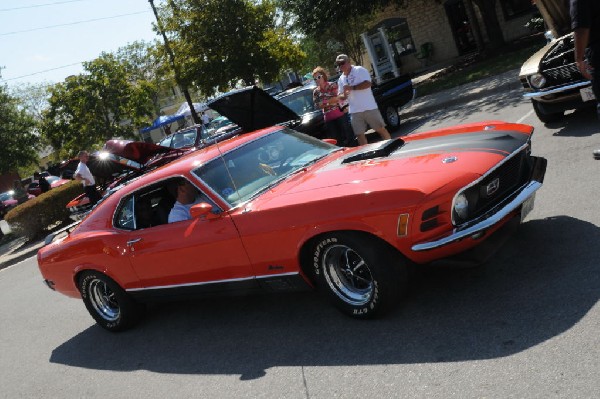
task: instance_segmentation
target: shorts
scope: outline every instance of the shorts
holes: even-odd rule
[[[373,109],[351,114],[351,123],[354,134],[356,136],[363,134],[367,131],[367,127],[377,130],[375,129],[385,128],[385,123],[379,109]]]

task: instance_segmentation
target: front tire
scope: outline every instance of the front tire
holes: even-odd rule
[[[90,314],[100,326],[109,331],[114,332],[123,331],[136,325],[144,314],[144,306],[136,302],[113,280],[101,273],[94,271],[86,271],[81,274],[78,285],[84,303],[87,309]]]
[[[352,317],[361,319],[372,318],[382,315],[396,305],[405,288],[407,269],[401,255],[376,238],[361,234],[340,232],[323,236],[313,247],[313,252],[314,271],[319,288],[323,290],[335,306],[344,313]]]
[[[559,121],[564,115],[564,112],[549,112],[545,109],[543,105],[536,101],[532,99],[532,104],[535,112],[540,121],[544,123],[550,123]]]

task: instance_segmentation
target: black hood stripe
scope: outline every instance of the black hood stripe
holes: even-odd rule
[[[522,146],[529,140],[530,136],[519,132],[511,131],[487,131],[481,132],[458,134],[440,137],[431,138],[420,140],[408,141],[393,155],[412,156],[417,156],[429,154],[456,152],[475,151],[486,152],[506,156],[512,153]]]

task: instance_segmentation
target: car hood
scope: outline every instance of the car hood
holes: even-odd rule
[[[207,104],[209,107],[224,116],[247,132],[249,132],[284,123],[300,119],[296,113],[286,106],[261,89],[255,86],[251,86],[243,89],[235,90],[220,96]]]
[[[147,142],[124,140],[108,140],[105,144],[104,151],[122,158],[136,162],[142,165],[147,163],[150,160],[157,155],[172,152],[171,148]]]
[[[283,204],[290,201],[287,197],[295,195],[304,195],[308,198],[320,199],[354,194],[359,195],[371,192],[402,188],[423,195],[442,189],[446,186],[465,186],[488,171],[512,153],[526,144],[530,135],[519,131],[497,130],[495,131],[465,132],[444,136],[423,138],[415,140],[408,138],[405,144],[401,139],[391,140],[361,147],[355,151],[347,150],[334,160],[321,166],[315,165],[311,173],[299,174],[273,190],[273,196],[269,196],[268,200],[273,206],[279,203]],[[381,150],[380,156],[371,156]]]

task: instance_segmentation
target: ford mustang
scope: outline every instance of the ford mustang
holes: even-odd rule
[[[222,293],[246,293],[254,290],[283,291],[319,288],[343,313],[359,319],[381,316],[394,307],[405,289],[409,267],[434,263],[479,264],[492,254],[531,210],[536,191],[542,186],[547,160],[531,155],[532,126],[493,121],[418,133],[355,148],[343,148],[276,123],[294,118],[294,113],[260,89],[248,88],[217,98],[209,105],[244,129],[246,133],[190,152],[113,190],[75,227],[62,235],[50,236],[38,253],[39,268],[47,287],[71,297],[80,298],[95,321],[110,332],[132,327],[143,317],[146,301]],[[187,220],[167,223],[178,187],[191,185],[196,194]]]

